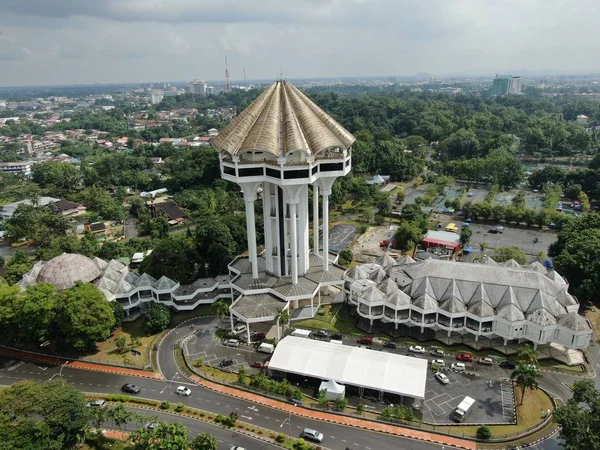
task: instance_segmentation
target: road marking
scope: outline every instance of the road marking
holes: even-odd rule
[[[242,418],[245,418],[249,420],[253,420],[253,418],[249,416],[247,416],[241,415]]]

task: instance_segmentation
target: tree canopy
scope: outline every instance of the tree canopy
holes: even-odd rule
[[[572,385],[573,397],[568,400],[566,404],[557,408],[554,413],[554,420],[561,427],[560,432],[562,438],[565,439],[565,450],[573,450],[599,448],[600,444],[600,393],[592,380],[579,380]]]

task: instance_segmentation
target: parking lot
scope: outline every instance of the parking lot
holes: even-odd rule
[[[474,250],[478,250],[481,243],[485,242],[489,248],[517,246],[526,253],[530,255],[536,255],[542,251],[547,254],[549,245],[553,243],[556,239],[556,233],[549,231],[541,231],[538,227],[525,228],[504,226],[504,233],[493,234],[489,232],[493,225],[477,224],[474,223],[470,225],[473,234],[470,240],[470,244]],[[538,242],[533,241],[537,238]]]
[[[338,252],[350,246],[356,234],[356,228],[352,225],[338,224],[329,230],[329,250],[331,251]],[[322,249],[323,242],[322,241],[322,235],[320,238],[320,248]]]
[[[466,396],[474,398],[475,402],[469,414],[463,423],[512,423],[514,419],[514,392],[511,383],[502,384],[498,377],[490,378],[482,375],[493,372],[485,369],[481,376],[475,377],[460,373],[456,373],[449,370],[441,370],[451,381],[447,384],[442,384],[435,377],[433,371],[428,370],[423,417],[424,422],[437,424],[454,422],[450,416],[454,410]],[[479,371],[484,367],[473,367]]]
[[[187,342],[188,355],[191,362],[201,357],[204,363],[212,367],[221,368],[233,372],[237,372],[241,366],[249,369],[252,364],[258,361],[265,361],[269,355],[256,352],[253,347],[248,345],[241,341],[239,347],[229,347],[225,346],[223,341],[215,337],[214,334],[217,330],[216,326],[215,328],[208,328],[198,329],[194,334]],[[232,360],[227,366],[221,367],[227,360]],[[250,371],[257,371],[260,369],[253,369]]]

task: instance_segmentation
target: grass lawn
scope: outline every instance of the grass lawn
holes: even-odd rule
[[[600,340],[600,310],[594,306],[590,307],[585,313],[586,317],[587,317],[591,324],[597,340]]]
[[[338,310],[336,305],[326,305],[322,307],[326,312],[324,316],[318,316],[314,318],[292,323],[299,328],[310,328],[323,329],[340,332],[346,335],[354,335],[361,336],[366,334],[364,332],[355,327],[356,319],[349,315],[349,305],[343,304],[335,316],[336,317],[332,317],[332,311]]]
[[[580,374],[585,372],[583,365],[570,366],[560,363],[553,359],[539,360],[539,366],[544,367],[552,368],[560,370],[578,373]]]
[[[184,311],[173,313],[170,328],[173,328],[189,319],[194,318],[200,316],[209,315],[213,315],[211,303],[204,305],[200,305],[191,311]]]
[[[98,352],[93,355],[89,355],[84,358],[97,361],[103,363],[107,363],[123,365],[124,363],[139,368],[144,368],[150,359],[148,358],[150,349],[153,344],[157,334],[149,335],[145,332],[145,326],[143,317],[132,322],[124,323],[122,327],[117,328],[110,338],[103,342],[97,343]],[[134,356],[128,351],[122,354],[117,351],[117,347],[115,341],[120,336],[125,336],[129,346],[132,338],[140,338],[141,345],[134,348],[143,354],[140,356]]]

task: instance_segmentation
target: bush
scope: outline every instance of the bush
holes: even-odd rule
[[[184,409],[185,408],[183,404],[181,403],[182,402],[178,403],[175,409],[176,412],[182,412]]]
[[[478,428],[476,432],[476,438],[484,440],[488,440],[492,438],[492,433],[491,429],[487,426],[483,425]]]
[[[171,321],[171,313],[167,307],[163,305],[159,304],[152,304],[148,309],[145,316],[145,321],[146,331],[151,334],[157,333],[166,329],[169,325]]]
[[[361,404],[359,404],[358,406],[357,404],[356,410],[357,414],[363,414],[365,411],[365,406]]]
[[[348,401],[347,400],[345,397],[338,397],[334,402],[335,409],[339,411],[343,411],[347,406]]]
[[[167,410],[171,407],[170,406],[169,402],[165,401],[162,401],[160,405],[160,409]]]

